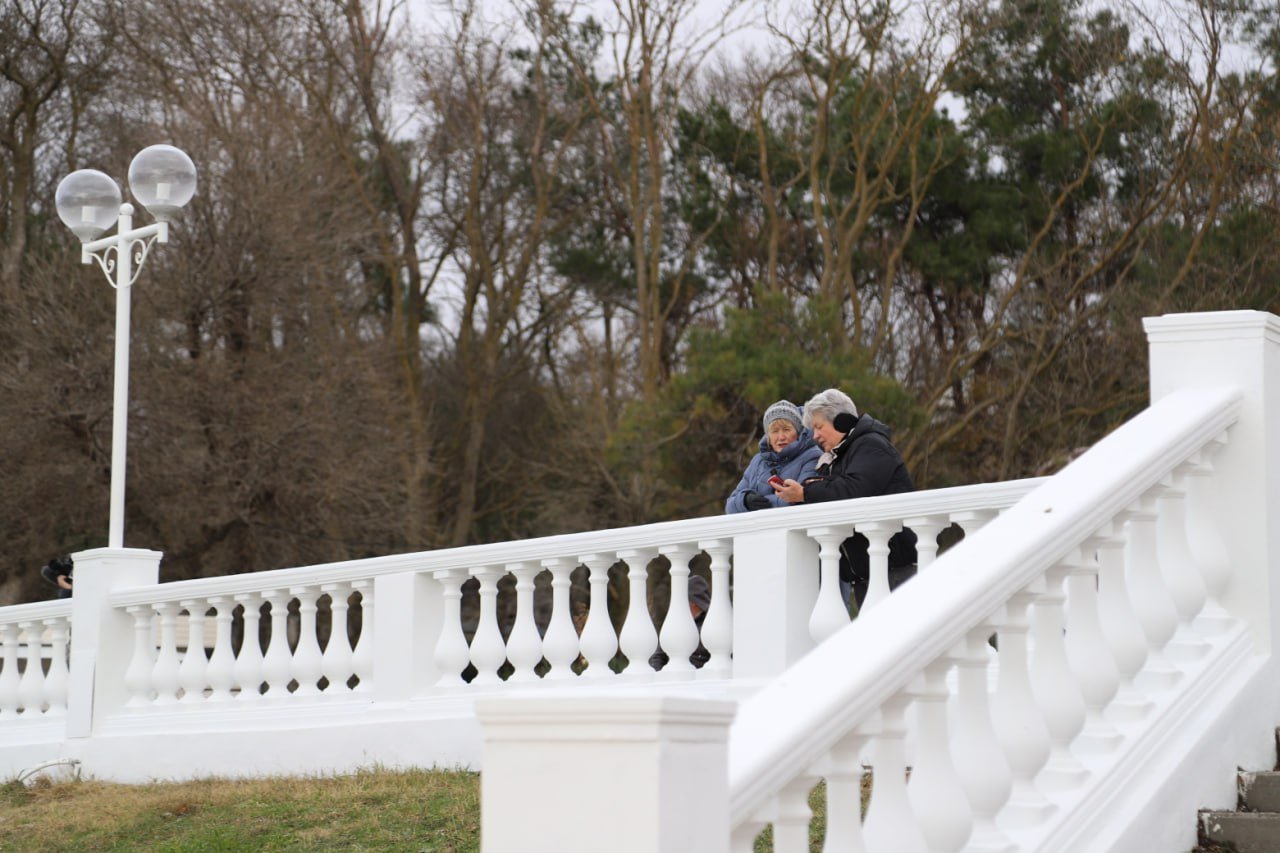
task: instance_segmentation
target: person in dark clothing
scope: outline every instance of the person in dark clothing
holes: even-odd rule
[[[779,497],[790,503],[811,503],[912,492],[915,487],[900,455],[890,440],[890,428],[867,414],[859,415],[853,401],[839,389],[827,389],[814,397],[805,404],[804,419],[824,453],[819,462],[817,476],[804,482],[788,481],[775,489]],[[861,606],[867,592],[869,575],[868,541],[862,534],[856,533],[841,545],[841,587],[850,584],[857,604]],[[909,529],[904,529],[889,539],[889,585],[892,590],[915,574],[917,536]]]
[[[57,598],[69,598],[72,593],[73,562],[69,554],[56,557],[40,568],[40,573],[43,579],[57,588]]]

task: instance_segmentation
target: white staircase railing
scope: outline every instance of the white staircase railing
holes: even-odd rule
[[[478,702],[485,729],[482,836],[486,850],[588,850],[606,830],[614,850],[750,851],[767,826],[776,851],[810,850],[815,835],[824,850],[1185,850],[1195,844],[1195,809],[1233,802],[1235,767],[1269,767],[1275,760],[1274,727],[1280,720],[1280,670],[1274,654],[1280,593],[1272,578],[1280,545],[1280,321],[1253,311],[1150,319],[1153,405],[925,569],[915,579],[833,635],[734,709],[723,702],[601,695],[576,729],[554,722],[571,711],[559,697],[531,695]],[[551,798],[575,801],[575,815],[606,815],[548,827],[532,840],[518,835],[550,808]],[[547,762],[547,732],[555,730],[558,748],[581,759],[571,767]],[[825,825],[811,826],[810,797],[825,782]],[[864,818],[860,793],[864,761],[875,768]],[[610,809],[609,803],[643,801],[646,808]]]

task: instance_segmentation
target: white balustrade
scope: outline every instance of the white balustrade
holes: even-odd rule
[[[292,670],[292,654],[289,647],[288,632],[288,606],[291,596],[282,589],[269,589],[262,592],[263,599],[270,605],[270,634],[262,665],[262,677],[266,685],[265,698],[272,700],[283,699],[289,695],[289,685],[293,679]]]
[[[912,693],[915,699],[918,735],[914,751],[915,759],[908,786],[908,792],[914,813],[918,816],[921,831],[930,851],[959,851],[965,845],[973,830],[973,813],[953,760],[948,725],[947,703],[949,695],[946,676],[953,662],[944,656],[927,666]]]
[[[973,816],[971,847],[990,853],[1014,853],[1015,845],[997,824],[996,817],[1009,799],[1012,789],[1012,773],[993,726],[989,694],[989,674],[992,658],[989,640],[999,624],[981,623],[966,634],[965,639],[949,653],[957,668],[956,691],[953,703],[951,749],[954,765],[963,785]]]
[[[902,525],[914,531],[917,536],[917,566],[919,571],[923,571],[933,563],[937,556],[939,548],[938,536],[949,526],[950,522],[946,515],[929,515],[905,519]]]
[[[890,594],[888,571],[889,539],[902,529],[900,524],[881,521],[858,525],[856,529],[868,539],[869,579],[866,596],[860,607],[860,611],[865,611],[877,605]]]
[[[849,624],[849,611],[841,592],[839,580],[840,562],[840,545],[854,532],[851,524],[807,529],[806,534],[819,543],[820,581],[818,596],[809,619],[809,632],[815,644],[823,642],[836,632]]]
[[[619,647],[629,661],[625,673],[632,678],[651,679],[653,670],[650,661],[658,646],[658,637],[649,608],[648,583],[648,563],[657,554],[656,549],[630,549],[617,552],[617,557],[628,565],[629,606],[619,637]]]
[[[229,596],[213,596],[206,600],[208,604],[215,612],[215,635],[213,651],[209,658],[206,675],[210,693],[208,699],[212,701],[228,701],[232,699],[231,691],[235,683],[234,665],[235,659],[232,647],[232,626],[235,603]]]
[[[571,573],[578,565],[577,561],[566,558],[552,558],[542,561],[542,565],[552,572],[552,606],[551,619],[543,639],[543,653],[550,666],[547,678],[555,680],[565,680],[573,677],[571,666],[580,654],[579,637],[574,625],[570,611]]]
[[[0,719],[18,716],[20,707],[19,690],[20,677],[19,668],[19,654],[21,630],[16,623],[0,624],[0,631],[3,635],[3,663],[0,672]]]
[[[476,629],[470,645],[470,661],[478,671],[472,683],[478,686],[496,684],[500,682],[498,671],[506,660],[506,651],[498,623],[497,606],[498,580],[506,574],[501,567],[485,566],[472,569],[471,576],[479,582],[479,615]]]
[[[171,602],[160,602],[152,605],[152,609],[159,618],[160,628],[160,644],[151,678],[151,683],[156,694],[155,701],[157,705],[166,706],[177,702],[177,695],[180,684],[180,664],[177,648],[177,632],[176,619],[179,605]]]
[[[68,684],[69,675],[68,662],[69,620],[66,616],[42,620],[43,625],[50,638],[50,650],[49,669],[45,676],[44,695],[48,716],[65,716],[67,708]]]
[[[826,775],[826,835],[823,848],[824,853],[863,853],[866,848],[863,836],[861,785],[863,774],[861,753],[868,740],[863,732],[856,730],[841,739],[831,750]]]
[[[907,792],[906,783],[907,764],[905,756],[905,713],[912,700],[906,691],[896,694],[881,705],[879,729],[874,741],[874,769],[871,794],[863,827],[864,839],[868,849],[874,853],[914,853],[928,851],[928,843],[922,833]]]
[[[1060,561],[1045,572],[1043,592],[1035,600],[1032,634],[1034,651],[1034,663],[1030,671],[1030,681],[1051,741],[1051,752],[1046,766],[1036,780],[1046,790],[1054,792],[1069,790],[1083,784],[1088,774],[1084,766],[1070,750],[1070,746],[1083,727],[1086,714],[1084,701],[1069,665],[1064,639],[1065,620],[1063,612],[1065,579],[1072,569],[1070,562]]]
[[[1131,602],[1147,641],[1148,651],[1147,663],[1137,677],[1139,682],[1156,691],[1168,690],[1176,684],[1182,674],[1165,653],[1165,648],[1177,630],[1178,616],[1161,572],[1157,552],[1157,499],[1164,487],[1157,486],[1147,493],[1132,512],[1129,522],[1126,552],[1126,577]]]
[[[18,687],[18,697],[24,713],[29,716],[37,716],[43,712],[43,672],[41,663],[42,641],[42,626],[39,622],[23,621],[18,625],[26,646],[25,663]]]
[[[542,659],[541,640],[534,617],[534,577],[543,570],[539,563],[521,563],[508,564],[507,570],[516,577],[516,614],[507,642],[506,656],[514,670],[508,681],[515,683],[538,681],[535,668]]]
[[[1162,574],[1177,616],[1178,624],[1171,650],[1180,661],[1197,660],[1209,653],[1211,647],[1194,628],[1193,623],[1203,608],[1206,598],[1206,591],[1203,579],[1193,557],[1187,537],[1186,500],[1187,481],[1191,463],[1187,462],[1177,468],[1168,479],[1168,486],[1158,497],[1157,554]]]
[[[1104,712],[1118,692],[1120,680],[1119,672],[1102,632],[1098,608],[1099,564],[1096,555],[1100,542],[1099,538],[1090,538],[1072,558],[1066,583],[1068,605],[1067,626],[1065,638],[1068,662],[1085,707],[1085,725],[1076,745],[1080,750],[1094,754],[1110,753],[1120,746],[1121,736],[1112,724],[1105,719]]]
[[[256,702],[262,698],[263,668],[264,660],[260,637],[262,596],[255,593],[244,593],[235,595],[234,600],[240,604],[242,609],[242,642],[233,667],[234,684],[237,690],[238,701],[249,703]]]
[[[1229,553],[1220,533],[1216,517],[1221,508],[1214,479],[1213,457],[1226,445],[1227,438],[1225,433],[1216,438],[1192,458],[1193,464],[1188,473],[1188,485],[1187,540],[1192,559],[1199,569],[1205,588],[1207,599],[1198,620],[1202,633],[1211,636],[1220,636],[1238,622],[1221,605],[1221,597],[1230,581],[1231,563]]]
[[[695,552],[693,545],[682,543],[660,547],[659,552],[670,560],[670,597],[668,609],[659,634],[659,643],[670,659],[663,670],[664,674],[690,677],[695,669],[690,659],[698,644],[698,630],[689,606],[689,562]]]
[[[368,580],[356,580],[351,583],[352,592],[360,596],[361,632],[352,653],[352,669],[357,682],[353,692],[360,694],[371,694],[373,689],[374,638],[376,629],[375,606],[375,596],[372,582]]]
[[[295,696],[316,696],[319,692],[318,682],[323,675],[323,661],[317,633],[317,603],[319,596],[319,587],[307,586],[290,587],[290,594],[296,598],[299,604],[299,630],[297,644],[293,651],[292,664],[292,674],[296,684]]]
[[[795,779],[783,787],[778,796],[776,817],[773,822],[774,853],[806,853],[809,849],[809,824],[813,813],[808,803],[810,792],[818,780],[815,776],[805,775]]]
[[[130,696],[126,706],[131,707],[143,707],[153,702],[152,675],[155,664],[156,646],[153,637],[153,627],[154,612],[150,606],[137,605],[126,608],[134,621],[134,642],[130,662],[125,674],[125,684]]]
[[[710,656],[703,668],[703,672],[710,677],[727,677],[731,674],[732,662],[733,608],[730,592],[730,565],[729,558],[732,553],[732,542],[725,540],[700,541],[698,547],[710,556],[711,596],[710,607],[701,626],[701,639]]]
[[[323,584],[320,589],[323,595],[327,595],[330,603],[330,628],[328,640],[322,653],[321,670],[327,685],[325,689],[325,695],[340,695],[349,693],[351,689],[348,683],[353,673],[354,657],[348,626],[349,599],[351,588],[349,583]]]
[[[461,624],[461,587],[467,576],[466,572],[461,570],[446,570],[433,574],[440,585],[444,605],[441,625],[433,656],[441,675],[437,686],[446,688],[464,685],[462,674],[470,659],[470,653]]]
[[[206,674],[208,664],[204,644],[204,627],[207,603],[204,599],[188,600],[179,601],[179,606],[188,612],[188,633],[186,646],[178,671],[178,680],[181,691],[180,703],[188,704],[198,703],[204,699],[204,689],[207,683]]]
[[[608,570],[615,561],[613,554],[598,553],[582,556],[579,562],[587,568],[590,595],[587,619],[580,638],[580,651],[588,664],[584,674],[589,679],[605,678],[613,674],[608,665],[618,650],[618,640],[611,621],[608,604]]]
[[[1117,695],[1104,712],[1118,721],[1139,720],[1152,710],[1152,701],[1137,687],[1137,677],[1144,667],[1148,653],[1146,638],[1130,600],[1126,575],[1128,524],[1129,513],[1125,511],[1118,514],[1089,541],[1096,546],[1099,570],[1098,593],[1098,611],[1103,637],[1115,662],[1119,679]]]
[[[1056,809],[1036,786],[1035,779],[1049,758],[1051,747],[1049,731],[1036,703],[1029,676],[1028,635],[1029,627],[1028,608],[1043,589],[1043,579],[1038,579],[1028,587],[1011,596],[1005,606],[1005,614],[998,637],[998,679],[991,710],[994,727],[1013,776],[1013,791],[1000,819],[1012,827],[1023,827],[1043,822]]]

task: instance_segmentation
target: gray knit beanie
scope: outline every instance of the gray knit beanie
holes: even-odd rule
[[[802,429],[802,414],[799,407],[787,400],[783,399],[776,402],[769,406],[762,419],[764,429],[767,435],[770,424],[778,419],[785,419],[793,425],[798,435]]]

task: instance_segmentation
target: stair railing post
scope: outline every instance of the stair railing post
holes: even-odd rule
[[[778,675],[814,647],[808,623],[818,595],[819,575],[818,544],[801,529],[762,531],[735,536],[733,551],[733,630],[733,678],[769,677]]]
[[[1243,393],[1239,421],[1230,429],[1227,442],[1213,458],[1216,500],[1214,522],[1227,546],[1233,571],[1220,600],[1228,612],[1247,621],[1260,650],[1274,652],[1280,648],[1280,587],[1272,568],[1280,564],[1280,318],[1260,311],[1227,311],[1160,316],[1143,320],[1149,343],[1152,403],[1179,389],[1236,387]]]
[[[483,734],[481,789],[481,850],[490,853],[518,850],[528,853],[589,853],[603,849],[616,853],[656,853],[688,850],[703,853],[729,853],[728,731],[737,706],[731,701],[665,695],[633,695],[602,690],[566,697],[543,693],[477,699],[476,710]]]
[[[72,738],[90,738],[105,717],[125,704],[129,698],[125,677],[134,649],[134,619],[124,610],[115,610],[110,603],[110,594],[117,589],[157,584],[161,553],[143,549],[119,548],[99,548],[73,554],[74,571],[67,711],[67,737]]]

